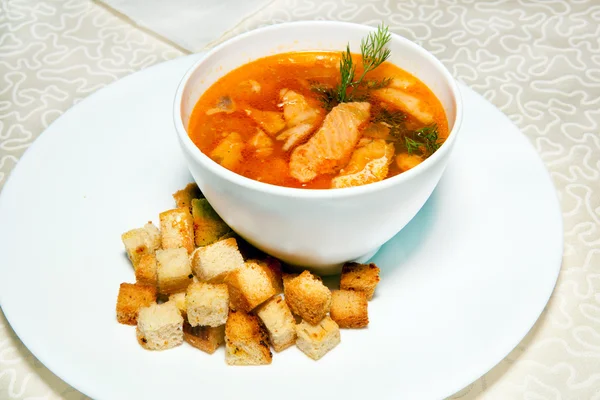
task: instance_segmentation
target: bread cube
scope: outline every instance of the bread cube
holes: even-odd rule
[[[238,249],[235,237],[230,239],[221,240],[210,245],[196,249],[192,255],[192,265],[194,272],[199,280],[214,283],[222,283],[225,276],[230,272],[240,267],[244,263],[244,259]]]
[[[206,199],[192,199],[192,213],[194,228],[195,242],[196,246],[204,246],[209,245],[217,241],[231,230],[230,228],[215,211]]]
[[[280,261],[273,257],[268,256],[263,260],[257,260],[259,261],[251,260],[252,261],[259,265],[267,274],[275,290],[276,294],[284,292],[283,291],[282,270]]]
[[[296,326],[297,339],[296,344],[299,349],[312,359],[317,360],[321,358],[328,352],[341,342],[339,326],[328,315],[316,325],[303,321]]]
[[[316,325],[321,321],[330,310],[331,300],[331,291],[323,284],[321,280],[314,276],[308,271],[304,270],[300,275],[292,279],[288,279],[284,284],[284,288],[285,298],[292,312],[311,324]]]
[[[186,294],[186,308],[188,320],[191,326],[206,326],[215,327],[226,324],[229,308],[229,295],[227,285],[223,284],[212,284],[204,282],[198,282],[189,285]]]
[[[132,325],[136,325],[139,311],[140,308],[148,306],[156,301],[157,293],[155,286],[140,284],[121,283],[119,291],[116,308],[117,318],[118,322],[122,324]]]
[[[362,264],[350,262],[343,265],[340,283],[340,289],[345,290],[352,290],[365,292],[368,300],[371,300],[374,294],[375,289],[380,279],[379,275],[380,269],[374,264]]]
[[[366,293],[358,291],[344,290],[334,290],[332,293],[332,301],[330,311],[330,317],[338,324],[340,328],[362,328],[367,326],[369,322],[368,315],[368,303]]]
[[[295,320],[287,304],[281,295],[270,299],[262,305],[258,307],[256,313],[267,329],[270,341],[275,351],[279,352],[293,345],[296,340]]]
[[[196,183],[189,183],[185,188],[174,193],[172,196],[174,198],[177,208],[183,208],[188,209],[191,215],[192,207],[192,200],[197,199],[204,198],[203,194],[198,187]]]
[[[170,294],[168,297],[168,301],[173,302],[176,306],[180,312],[184,319],[187,318],[186,299],[186,292],[178,292],[176,293]]]
[[[141,257],[139,262],[135,270],[136,282],[143,284],[151,285],[156,287],[158,283],[157,280],[157,262],[156,257],[154,253],[150,254],[145,254]]]
[[[225,333],[225,324],[217,327],[199,326],[193,327],[185,321],[183,327],[184,341],[185,341],[194,347],[199,349],[209,354],[213,354],[220,345],[224,343],[225,339],[224,337]]]
[[[168,249],[185,248],[189,255],[194,249],[194,238],[193,221],[188,209],[184,208],[177,208],[160,213],[159,215],[161,230],[161,244],[163,249]]]
[[[226,363],[230,365],[255,365],[270,364],[272,360],[272,354],[269,347],[268,338],[266,333],[260,324],[258,317],[239,311],[231,311],[229,314],[225,327]]]
[[[247,262],[237,269],[229,273],[225,278],[225,283],[229,286],[230,304],[230,308],[234,310],[250,311],[276,294],[268,274],[266,273],[264,269],[257,264],[252,262]]]
[[[184,291],[192,280],[193,276],[187,251],[183,248],[159,250],[156,253],[157,265],[158,291],[163,294],[169,294]]]
[[[142,347],[151,350],[162,350],[171,348],[180,345],[183,341],[183,333],[182,328],[184,320],[174,302],[168,302],[161,305],[154,303],[149,306],[140,309],[137,324],[136,334],[138,341]]]
[[[124,233],[121,237],[128,256],[134,267],[136,268],[142,256],[146,254],[153,254],[160,246],[160,233],[157,227],[150,222],[149,222],[142,228],[134,229]]]

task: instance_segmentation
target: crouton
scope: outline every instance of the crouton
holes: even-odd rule
[[[158,291],[163,294],[169,294],[184,291],[192,280],[193,276],[187,251],[183,248],[160,250],[156,251],[157,267],[157,273]]]
[[[332,293],[332,301],[330,311],[330,317],[338,324],[340,328],[362,328],[367,326],[369,322],[368,317],[368,302],[365,292],[346,290],[334,290]]]
[[[184,319],[187,318],[186,301],[186,292],[177,292],[179,293],[174,293],[169,295],[168,297],[168,301],[170,301],[174,303],[179,310]]]
[[[185,248],[189,255],[194,249],[194,238],[193,221],[188,209],[182,208],[177,208],[160,213],[159,216],[161,228],[161,243],[163,249]]]
[[[145,254],[141,257],[137,266],[135,269],[136,282],[142,284],[157,286],[157,264],[156,257],[154,253],[150,254]]]
[[[224,343],[225,325],[222,325],[217,327],[199,326],[193,327],[185,321],[183,327],[184,341],[185,341],[194,347],[199,349],[209,354],[213,354],[220,345]]]
[[[252,262],[258,264],[267,274],[275,290],[276,294],[283,292],[283,286],[281,264],[279,260],[273,257],[268,256],[263,260],[248,260],[248,262]]]
[[[151,350],[162,350],[171,348],[180,345],[183,341],[183,334],[182,327],[184,321],[174,302],[168,302],[159,305],[155,303],[140,309],[137,324],[136,334],[138,341],[142,347]]]
[[[141,258],[144,254],[153,254],[160,246],[160,233],[157,227],[149,222],[142,228],[134,229],[127,232],[123,233],[121,237],[128,256],[134,267],[136,268]]]
[[[188,320],[191,326],[206,326],[215,327],[226,324],[229,308],[229,295],[227,285],[223,284],[213,284],[202,282],[189,284],[186,294],[186,308]]]
[[[241,311],[230,311],[225,328],[226,363],[230,365],[255,365],[270,364],[272,360],[272,354],[269,347],[267,335],[260,324],[258,317],[247,314]]]
[[[215,211],[206,199],[192,199],[192,213],[194,230],[195,242],[196,246],[204,246],[209,245],[217,241],[231,230],[230,228]]]
[[[255,263],[251,262],[247,262],[230,273],[225,278],[225,283],[229,286],[230,304],[231,309],[248,312],[275,295],[275,290],[268,275],[262,267]]]
[[[174,198],[177,208],[183,208],[188,209],[191,214],[192,211],[192,199],[199,199],[204,197],[202,193],[198,187],[196,183],[189,183],[185,188],[174,193],[172,196]]]
[[[280,295],[270,299],[262,305],[258,307],[256,313],[267,329],[270,341],[275,351],[279,352],[293,345],[296,340],[295,320],[285,300]]]
[[[288,273],[282,272],[282,282],[285,289],[285,285],[290,281],[300,275],[297,273]]]
[[[222,240],[207,246],[196,249],[192,255],[192,265],[194,272],[199,280],[214,283],[222,283],[225,275],[243,265],[244,261],[242,256],[238,249],[236,239],[230,238]]]
[[[116,308],[117,317],[117,321],[122,324],[132,325],[136,325],[139,311],[140,308],[148,306],[156,301],[157,292],[154,286],[139,284],[122,283],[119,290]]]
[[[345,264],[342,269],[340,284],[340,289],[345,290],[352,290],[366,292],[367,300],[371,300],[374,294],[375,289],[380,279],[379,276],[380,269],[374,264],[362,264],[350,262]]]
[[[331,292],[321,281],[314,277],[309,271],[305,271],[293,279],[288,279],[284,284],[284,288],[285,298],[292,312],[311,324],[316,325],[322,320],[329,311],[331,303]]]
[[[340,333],[338,325],[329,316],[325,316],[317,325],[313,325],[304,321],[296,326],[297,339],[296,344],[299,349],[312,359],[317,360],[321,358],[328,352],[340,343]]]

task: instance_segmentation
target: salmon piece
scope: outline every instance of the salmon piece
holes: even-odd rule
[[[379,98],[379,99],[391,104],[403,111],[411,115],[424,124],[430,125],[434,120],[429,106],[417,98],[397,88],[384,88],[373,91],[373,94]]]
[[[335,173],[345,166],[360,138],[359,127],[370,118],[370,104],[366,102],[341,103],[333,108],[325,118],[322,125],[314,135],[304,144],[294,149],[290,158],[290,175],[301,182],[308,182],[314,179],[319,174]]]
[[[280,112],[272,111],[265,111],[256,109],[249,106],[245,106],[244,109],[245,113],[255,122],[267,133],[272,136],[276,134],[284,128],[286,124]]]
[[[223,139],[221,141],[210,154],[211,158],[226,168],[232,170],[238,166],[242,159],[242,152],[244,148],[243,140],[240,134],[236,132],[231,132]]]
[[[261,129],[257,127],[257,133],[249,140],[249,145],[255,149],[257,156],[263,158],[268,156],[272,154],[274,149],[273,148],[273,140]]]
[[[375,139],[354,151],[347,166],[343,169],[337,177],[333,178],[332,183],[332,188],[343,188],[363,185],[383,180],[388,175],[389,165],[393,160],[394,152],[394,148],[393,144],[386,144],[385,140],[381,139]]]
[[[282,89],[280,92],[280,96],[283,107],[285,121],[287,127],[293,127],[299,124],[305,123],[314,124],[319,115],[319,109],[311,107],[304,96],[292,90],[286,89]]]
[[[405,153],[399,153],[396,158],[396,164],[402,171],[406,171],[413,168],[419,164],[423,161],[422,157],[418,155]]]
[[[287,140],[282,147],[283,151],[288,151],[300,143],[304,141],[311,135],[314,130],[314,125],[306,123],[302,123],[286,130],[277,136],[277,140]]]
[[[287,129],[277,136],[277,140],[285,140],[282,150],[287,151],[291,149],[307,139],[313,132],[316,127],[318,119],[320,115],[320,109],[312,107],[310,105],[304,96],[294,91],[287,89],[283,89],[279,92],[283,108],[284,116],[286,123]]]

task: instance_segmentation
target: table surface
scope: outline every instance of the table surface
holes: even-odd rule
[[[376,25],[383,19],[394,32],[410,38],[432,52],[446,64],[454,76],[484,96],[509,116],[534,145],[550,172],[560,198],[564,221],[565,247],[561,273],[552,298],[535,326],[513,352],[484,376],[449,398],[456,399],[600,399],[600,128],[600,2],[593,0],[516,1],[430,0],[399,2],[384,0],[277,0],[243,21],[220,40],[263,25],[294,20],[319,19],[341,20]],[[0,190],[10,172],[26,149],[50,123],[81,99],[124,76],[157,63],[187,54],[148,31],[139,28],[97,3],[84,0],[56,1],[0,0]],[[0,311],[0,399],[77,399],[85,397],[46,369],[22,344]]]

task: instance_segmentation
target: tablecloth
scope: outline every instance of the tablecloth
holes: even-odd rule
[[[566,0],[536,1],[497,0],[486,2],[471,0],[413,0],[398,2],[387,0],[277,0],[223,36],[221,40],[241,32],[264,25],[302,19],[325,19],[351,21],[373,25],[385,20],[393,32],[406,36],[430,50],[447,65],[455,77],[481,94],[508,115],[534,145],[549,170],[559,195],[564,221],[565,248],[561,273],[552,298],[535,326],[514,351],[485,375],[450,398],[459,399],[600,399],[600,128],[600,3],[596,0]],[[101,5],[87,0],[2,0],[0,6],[0,189],[23,153],[48,125],[71,106],[100,88],[126,75],[160,62],[185,54],[146,30],[139,29]],[[0,399],[77,399],[85,397],[46,369],[19,341],[4,317],[0,314]]]

